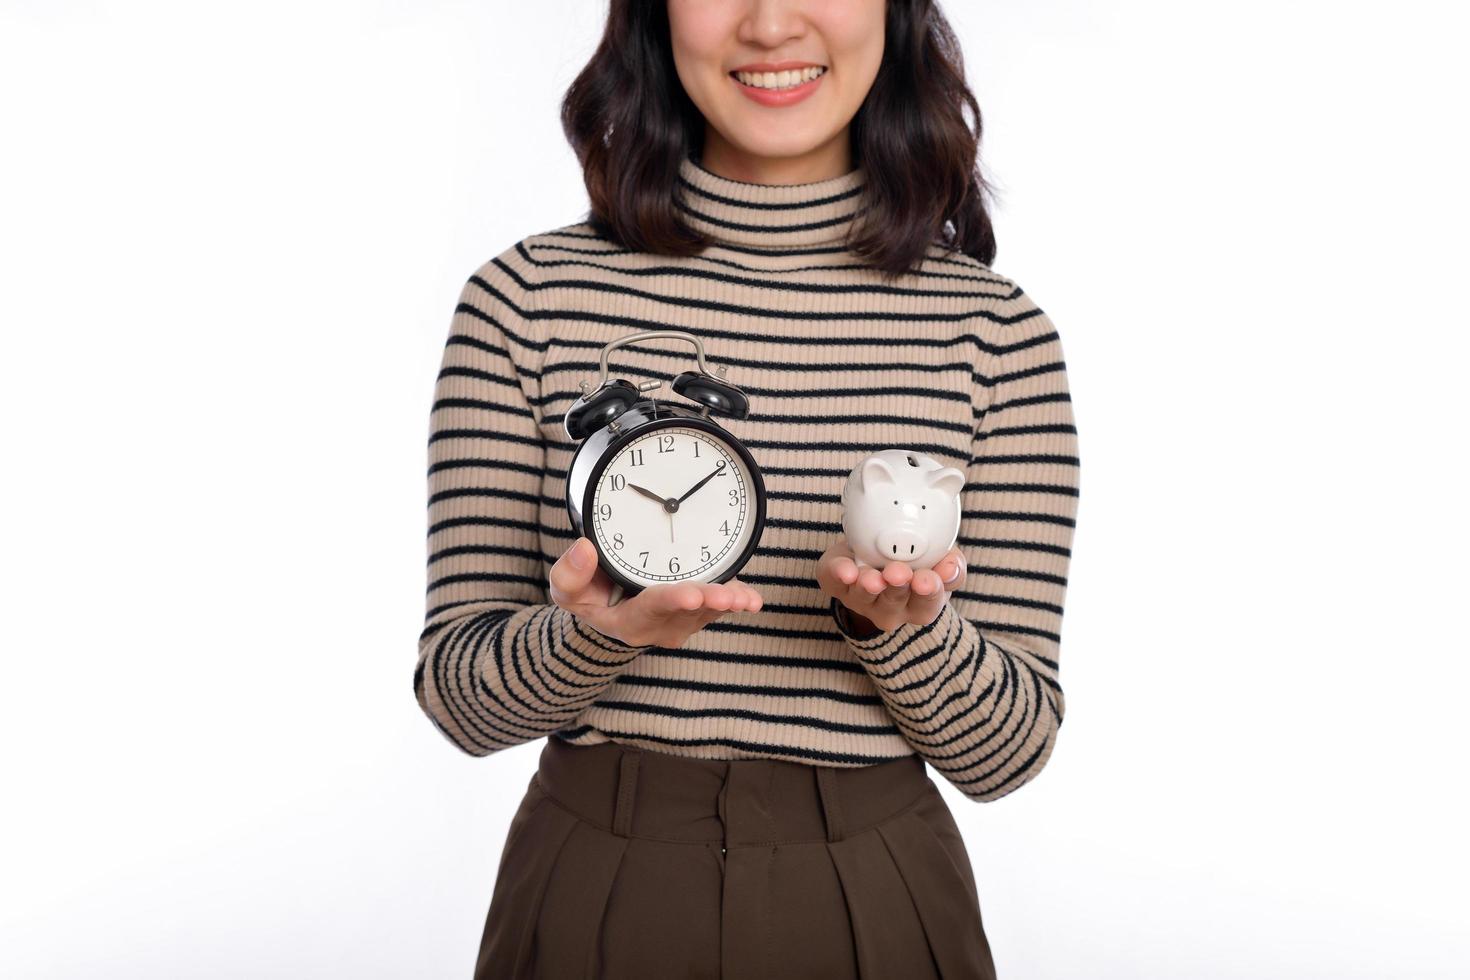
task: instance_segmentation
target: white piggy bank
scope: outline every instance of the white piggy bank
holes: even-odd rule
[[[960,494],[966,475],[957,468],[944,466],[929,455],[901,449],[888,449],[866,456],[851,472],[842,493],[844,534],[859,566],[882,567],[893,560],[909,563],[912,570],[931,569],[954,546],[961,518]]]

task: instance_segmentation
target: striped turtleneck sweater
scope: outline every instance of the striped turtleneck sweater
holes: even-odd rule
[[[720,177],[685,156],[675,200],[683,219],[712,242],[697,257],[673,258],[618,247],[584,221],[524,238],[473,272],[458,298],[435,387],[429,426],[427,608],[413,681],[418,704],[449,741],[476,757],[548,735],[585,746],[610,740],[675,755],[723,760],[768,758],[821,766],[864,767],[916,753],[969,799],[987,802],[1011,793],[1037,775],[1052,752],[1066,706],[1058,675],[1060,628],[1078,490],[1076,434],[1059,338],[1051,320],[1016,283],[971,257],[932,244],[921,267],[888,282],[844,248],[844,237],[859,215],[865,170],[798,186],[756,184]],[[761,610],[726,613],[675,648],[623,645],[549,600],[548,570],[577,537],[567,514],[564,485],[575,449],[562,424],[582,380],[595,384],[601,347],[631,332],[661,328],[688,330],[751,400],[748,418],[718,421],[751,450],[767,487],[767,520],[757,549],[737,577],[762,595]],[[842,531],[841,490],[859,460],[885,448],[915,449],[966,472],[957,544],[969,566],[935,620],[862,637],[838,618],[815,580],[816,561]],[[667,381],[693,364],[686,344],[651,341],[617,348],[609,358],[610,377]]]

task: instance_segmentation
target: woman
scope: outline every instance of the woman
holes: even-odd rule
[[[592,205],[587,221],[527,237],[483,265],[464,286],[438,380],[431,427],[428,609],[414,682],[420,706],[454,745],[477,757],[548,735],[539,764],[507,832],[475,977],[995,977],[975,882],[962,836],[925,762],[974,802],[995,800],[1032,780],[1050,756],[1065,707],[1058,676],[1059,629],[1078,484],[1075,436],[1059,340],[1048,316],[1012,281],[988,268],[996,248],[976,169],[980,119],[947,24],[930,0],[612,2],[603,43],[563,100],[563,125],[583,167]],[[664,326],[692,332],[752,400],[748,418],[720,421],[753,452],[767,485],[767,521],[759,547],[736,580],[658,585],[608,607],[611,582],[566,515],[564,481],[575,449],[562,420],[611,339]],[[872,451],[910,447],[966,471],[958,545],[933,568],[858,568],[842,536],[841,487],[850,469]],[[612,352],[612,375],[661,382],[692,366],[692,347],[645,341]]]

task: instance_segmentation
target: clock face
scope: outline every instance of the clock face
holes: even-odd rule
[[[743,456],[726,442],[701,429],[676,425],[657,428],[630,440],[603,468],[593,489],[587,517],[589,532],[606,558],[623,576],[644,586],[685,581],[712,581],[744,554],[755,524],[756,504],[752,476]]]

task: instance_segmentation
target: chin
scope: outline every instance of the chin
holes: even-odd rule
[[[778,126],[767,121],[766,126],[737,129],[730,133],[732,143],[741,151],[757,157],[770,158],[796,158],[812,152],[822,145],[824,138],[821,132],[804,126],[799,129]]]

